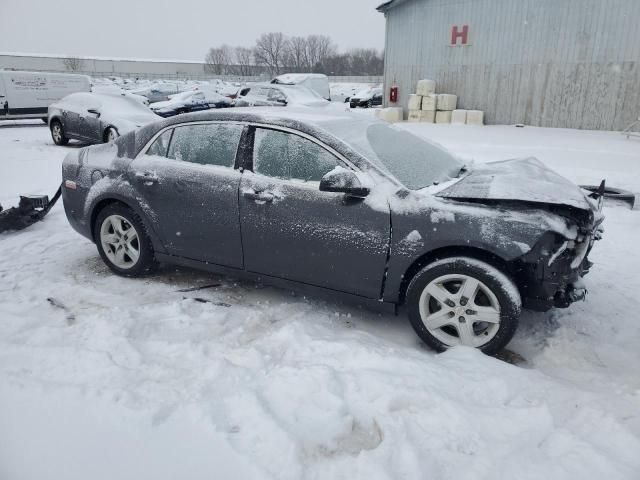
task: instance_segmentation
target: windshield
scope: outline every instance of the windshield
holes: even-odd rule
[[[376,123],[369,126],[366,133],[368,142],[380,163],[409,189],[417,190],[455,178],[459,175],[465,164],[441,147],[420,138],[405,130],[385,124]]]

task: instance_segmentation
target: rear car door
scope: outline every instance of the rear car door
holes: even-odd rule
[[[310,137],[288,130],[257,127],[251,130],[249,136],[254,137],[253,148],[246,162],[240,188],[239,202],[245,265],[246,270],[265,275],[282,278],[371,298],[379,298],[385,269],[390,231],[390,211],[374,211],[361,199],[351,198],[339,193],[323,192],[319,190],[320,179],[337,166],[355,169],[329,149]]]
[[[238,206],[238,191],[241,174],[236,167],[236,156],[245,125],[234,123],[208,123],[181,124],[167,130],[157,137],[145,153],[140,155],[131,163],[129,175],[154,216],[152,220],[155,228],[169,254],[200,261],[241,269],[243,265]]]

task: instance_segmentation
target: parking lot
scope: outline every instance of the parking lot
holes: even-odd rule
[[[0,478],[46,478],[52,470],[69,479],[110,479],[138,473],[140,478],[211,478],[212,472],[219,478],[416,478],[428,471],[432,478],[633,478],[640,468],[640,349],[640,299],[639,212],[624,205],[607,204],[604,240],[597,244],[590,259],[596,264],[586,281],[589,294],[585,302],[544,314],[525,312],[515,339],[500,360],[463,347],[438,356],[421,345],[404,316],[395,317],[187,269],[166,266],[146,279],[124,279],[110,274],[93,245],[70,228],[60,203],[43,222],[21,232],[0,235]],[[476,127],[404,123],[402,127],[440,143],[465,159],[480,162],[533,155],[578,184],[598,184],[604,177],[614,186],[640,192],[640,141],[616,133],[503,126]],[[66,153],[78,146],[55,147],[45,124],[15,121],[0,124],[0,202],[6,209],[25,193],[53,193],[60,182],[60,165]]]

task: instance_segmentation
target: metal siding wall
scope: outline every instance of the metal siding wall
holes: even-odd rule
[[[406,106],[409,94],[414,92],[419,78],[432,78],[438,82],[438,92],[458,94],[460,107],[485,110],[487,123],[511,124],[522,123],[539,126],[618,130],[623,129],[640,115],[640,0],[412,0],[401,3],[387,12],[385,79],[386,89],[396,78],[400,91],[400,105]],[[470,25],[469,47],[449,47],[452,25]]]

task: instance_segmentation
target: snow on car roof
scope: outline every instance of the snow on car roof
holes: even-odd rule
[[[272,83],[279,84],[297,84],[305,81],[310,78],[328,78],[325,74],[309,73],[291,73],[281,75],[272,80]]]

